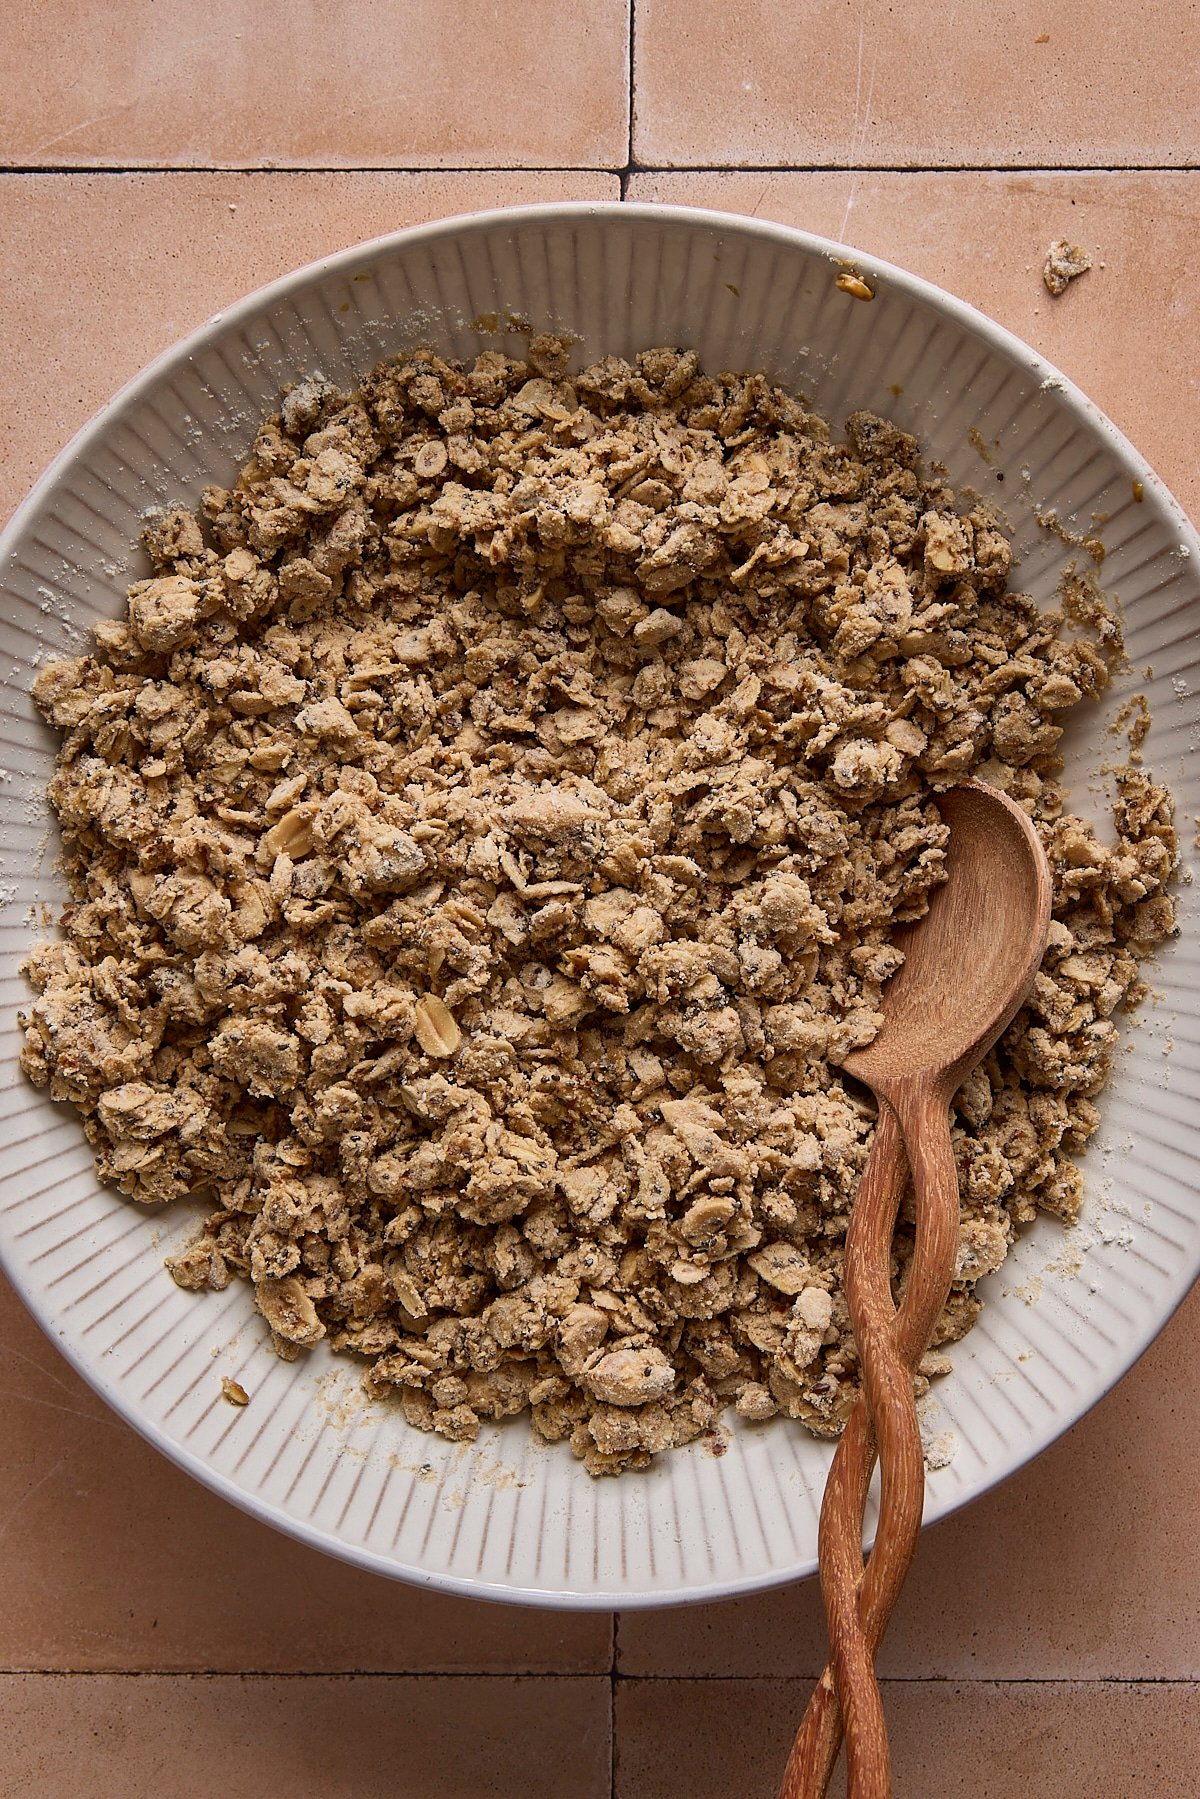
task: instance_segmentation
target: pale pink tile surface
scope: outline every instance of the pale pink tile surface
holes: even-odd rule
[[[810,228],[939,281],[1034,344],[1108,411],[1192,512],[1200,513],[1193,421],[1200,395],[1193,249],[1200,224],[1196,6],[1158,0],[1132,12],[1107,0],[962,0],[940,11],[871,0],[632,0],[480,7],[463,0],[354,0],[326,9],[274,0],[122,0],[101,13],[77,0],[13,0],[0,10],[0,163],[74,171],[1,175],[2,519],[53,453],[146,360],[242,293],[316,256],[411,222],[523,201],[617,197],[628,150],[630,15],[636,40],[634,157],[628,197],[753,212]],[[0,1544],[0,1668],[47,1671],[0,1677],[1,1790],[61,1799],[249,1799],[280,1790],[293,1799],[603,1799],[769,1799],[808,1690],[825,1646],[815,1586],[619,1622],[623,1674],[615,1695],[617,1774],[611,1779],[611,1619],[472,1605],[360,1574],[260,1527],[177,1471],[108,1413],[0,1285]],[[1071,1434],[1030,1468],[927,1536],[882,1658],[900,1793],[907,1799],[1143,1799],[1198,1790],[1200,1675],[1200,1568],[1192,1549],[1200,1457],[1200,1296],[1193,1296],[1132,1375]],[[1047,243],[1062,235],[1086,245],[1098,266],[1055,302],[1039,280]]]
[[[906,1678],[1200,1678],[1200,1560],[1190,1550],[1200,1478],[1200,1292],[1195,1292],[1127,1378],[1067,1436],[1032,1465],[925,1535],[878,1662],[883,1673]],[[619,1621],[619,1670],[629,1675],[816,1675],[826,1659],[819,1585],[813,1581],[775,1592],[684,1612],[624,1613]]]
[[[146,1444],[94,1396],[33,1323],[0,1276],[0,1545],[0,1667],[12,1669],[350,1671],[602,1673],[611,1665],[610,1617],[482,1604],[441,1595],[351,1568],[280,1535],[213,1495]]]
[[[0,175],[0,239],[6,258],[6,279],[0,286],[0,342],[22,348],[0,364],[0,400],[6,431],[0,467],[0,517],[7,517],[52,455],[147,361],[232,300],[310,260],[391,230],[460,213],[516,204],[619,197],[616,177],[595,173],[495,172],[474,174],[160,174]]]
[[[640,163],[679,166],[761,164],[824,166],[1180,165],[1194,159],[1200,100],[1193,72],[1200,43],[1200,17],[1192,6],[1154,0],[1134,10],[1113,0],[1064,7],[1047,0],[960,0],[951,8],[890,4],[888,0],[815,0],[799,7],[774,0],[689,0],[638,0],[635,24],[634,151]]]
[[[610,1799],[609,1683],[598,1678],[510,1679],[317,1678],[302,1680],[226,1677],[36,1677],[0,1676],[0,1734],[4,1743],[0,1791],[44,1799],[328,1799],[566,1799]]]
[[[1027,1684],[887,1682],[884,1689],[897,1794],[903,1799],[1161,1799],[1194,1799],[1200,1748],[1200,1695],[1194,1685],[1083,1683]],[[725,1680],[620,1682],[616,1704],[616,1799],[773,1799],[808,1692],[800,1682]],[[830,1788],[831,1799],[845,1799],[845,1780],[839,1770]]]
[[[1200,515],[1200,481],[1190,420],[1200,399],[1200,301],[1191,271],[1200,220],[1200,173],[782,173],[692,174],[660,173],[633,176],[628,197],[756,214],[823,235],[891,261],[948,289],[1024,338],[1074,380],[1134,442],[1193,517]],[[1055,300],[1045,287],[1040,274],[1049,243],[1063,236],[1087,248],[1096,265]]]
[[[0,67],[21,73],[5,90],[0,159],[25,166],[487,167],[624,165],[628,141],[627,0],[592,0],[577,9],[552,0],[482,6],[474,0],[340,0],[337,5],[288,4],[288,0],[123,0],[100,11],[87,0],[9,0],[0,11]]]

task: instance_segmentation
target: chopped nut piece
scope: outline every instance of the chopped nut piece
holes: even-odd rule
[[[284,855],[295,863],[310,854],[314,844],[313,825],[314,807],[302,805],[294,807],[263,835],[262,843],[269,857]]]
[[[446,468],[448,459],[447,449],[444,443],[436,441],[423,445],[414,458],[414,471],[422,479],[434,479]]]
[[[236,1407],[245,1407],[249,1402],[249,1395],[240,1383],[227,1376],[223,1376],[221,1382],[222,1396],[232,1405]]]
[[[860,275],[847,271],[842,271],[836,278],[835,286],[840,290],[861,300],[868,301],[874,299],[874,291]]]
[[[418,1041],[427,1054],[440,1058],[451,1057],[461,1044],[462,1034],[453,1016],[445,1004],[437,995],[424,995],[417,1003],[414,1012],[414,1032]]]

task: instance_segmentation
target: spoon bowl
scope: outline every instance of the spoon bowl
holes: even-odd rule
[[[888,1098],[899,1083],[938,1080],[948,1099],[1015,1015],[1032,982],[1044,948],[1050,913],[1051,887],[1049,871],[1031,819],[1011,799],[982,783],[968,780],[944,792],[937,802],[951,834],[946,881],[934,891],[925,916],[896,930],[891,941],[906,959],[883,991],[884,1024],[872,1043],[843,1057],[843,1069]]]

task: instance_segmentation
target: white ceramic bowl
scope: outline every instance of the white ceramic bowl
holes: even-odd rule
[[[350,386],[379,357],[425,341],[461,359],[490,344],[520,353],[522,337],[481,335],[481,314],[575,332],[581,359],[668,343],[694,345],[708,368],[760,368],[807,393],[838,428],[856,406],[885,412],[916,434],[958,487],[973,486],[1001,501],[1014,527],[1021,586],[1048,604],[1070,550],[1033,517],[1047,507],[1080,536],[1104,514],[1105,585],[1123,601],[1132,666],[1155,711],[1146,762],[1173,783],[1185,822],[1198,812],[1200,542],[1175,503],[1128,443],[1083,395],[1010,334],[925,282],[864,256],[853,260],[876,294],[869,305],[836,289],[839,246],[761,221],[662,207],[569,205],[484,214],[400,233],[309,266],[247,298],[155,362],[92,421],[50,468],[1,539],[3,719],[0,759],[0,1257],[33,1314],[98,1392],[157,1447],[229,1500],[310,1544],[379,1572],[462,1593],[584,1608],[708,1599],[789,1581],[814,1569],[819,1501],[830,1451],[787,1422],[739,1431],[721,1460],[696,1447],[667,1456],[647,1474],[593,1483],[564,1447],[537,1450],[519,1419],[462,1447],[411,1430],[395,1407],[366,1403],[354,1362],[318,1351],[293,1366],[275,1359],[244,1283],[201,1299],[178,1290],[162,1266],[195,1223],[185,1206],[154,1217],[96,1182],[78,1119],[29,1087],[17,1068],[20,959],[64,896],[44,794],[56,745],[27,698],[33,667],[47,655],[77,652],[93,619],[120,611],[127,582],[145,570],[135,546],[143,511],[230,477],[283,383],[315,368]],[[1153,973],[1161,999],[1131,1027],[1104,1105],[1104,1131],[1087,1156],[1088,1202],[1076,1231],[1042,1219],[987,1285],[987,1307],[936,1393],[957,1453],[929,1482],[927,1518],[939,1518],[1034,1456],[1097,1400],[1161,1328],[1200,1268],[1197,1101],[1200,1096],[1200,1027],[1193,890],[1182,890],[1182,936]],[[1110,704],[1076,731],[1077,799],[1105,753]],[[254,1397],[243,1411],[222,1401],[219,1375],[236,1376]]]

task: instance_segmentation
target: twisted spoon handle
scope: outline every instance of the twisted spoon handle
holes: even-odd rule
[[[876,1456],[875,1434],[865,1390],[859,1396],[841,1438],[827,1480],[821,1515],[820,1555],[823,1581],[827,1567],[843,1586],[856,1588],[863,1575],[861,1524]],[[898,1123],[892,1110],[881,1103],[870,1153],[856,1194],[846,1240],[847,1265],[856,1241],[863,1275],[878,1289],[881,1280],[890,1287],[890,1247],[897,1214],[907,1182],[907,1161]],[[837,1696],[835,1669],[831,1660],[818,1681],[791,1750],[778,1799],[823,1799],[842,1739],[842,1718]],[[902,1302],[895,1329],[902,1334],[911,1299],[911,1289]],[[866,1619],[866,1597],[873,1564],[869,1563],[860,1601]]]
[[[957,1249],[958,1189],[944,1097],[921,1088],[895,1096],[905,1129],[890,1106],[881,1100],[874,1142],[857,1194],[847,1237],[845,1283],[864,1373],[864,1388],[843,1434],[828,1481],[821,1519],[821,1571],[833,1656],[812,1696],[785,1771],[779,1799],[821,1799],[836,1760],[844,1715],[847,1730],[851,1799],[890,1799],[887,1735],[872,1661],[911,1562],[923,1510],[924,1472],[911,1379],[912,1368],[927,1346],[948,1295]],[[905,1186],[905,1142],[913,1165],[917,1223],[916,1242],[900,1309],[896,1312],[891,1299],[890,1250],[896,1215]],[[876,1418],[882,1471],[880,1519],[873,1553],[863,1571],[862,1526],[876,1447]]]

